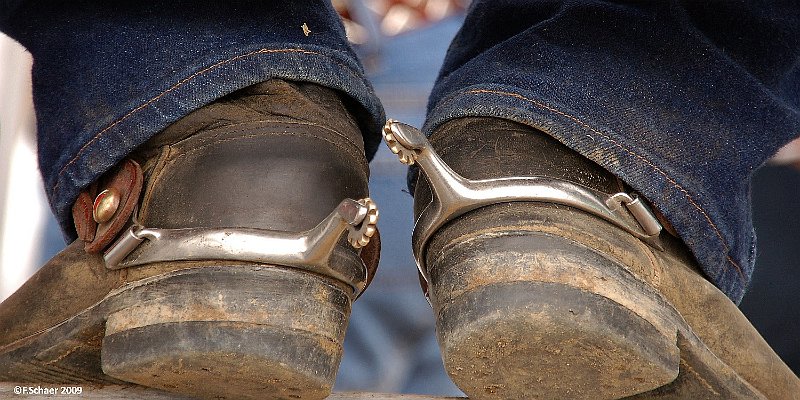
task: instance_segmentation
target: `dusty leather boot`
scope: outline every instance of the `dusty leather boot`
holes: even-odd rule
[[[79,239],[56,256],[0,306],[0,379],[11,382],[104,384],[129,382],[205,398],[322,399],[330,393],[342,354],[342,343],[353,300],[363,291],[374,274],[379,250],[375,228],[377,209],[368,197],[368,168],[361,134],[346,105],[347,100],[332,90],[311,84],[272,80],[233,93],[186,116],[163,131],[80,196],[73,209]]]
[[[663,230],[657,217],[634,193],[613,175],[540,131],[514,122],[490,118],[463,118],[446,123],[427,140],[414,128],[389,121],[383,136],[404,163],[417,163],[421,169],[415,190],[415,230],[412,244],[437,322],[437,335],[447,371],[457,386],[473,399],[602,399],[635,398],[704,399],[800,399],[800,383],[730,300],[703,277],[684,243]]]

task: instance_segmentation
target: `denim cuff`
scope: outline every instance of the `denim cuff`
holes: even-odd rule
[[[165,79],[159,87],[134,102],[111,122],[91,132],[90,137],[77,151],[63,154],[69,158],[60,158],[51,171],[44,171],[46,190],[58,220],[70,239],[75,239],[71,227],[71,206],[81,189],[85,187],[151,137],[190,112],[231,92],[273,78],[312,82],[342,91],[357,101],[364,109],[368,117],[361,120],[367,156],[371,159],[378,147],[380,127],[384,119],[383,109],[356,60],[332,50],[310,46],[292,46],[271,48],[245,49],[239,53],[220,60],[211,60],[185,76],[176,76]]]

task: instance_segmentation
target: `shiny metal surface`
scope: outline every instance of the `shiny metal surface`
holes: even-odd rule
[[[390,119],[383,129],[384,138],[391,151],[397,155],[401,162],[408,165],[417,164],[428,179],[432,193],[432,199],[416,220],[412,240],[412,248],[416,262],[423,279],[429,283],[429,276],[424,261],[424,250],[430,238],[440,227],[457,217],[480,207],[503,202],[530,201],[554,203],[573,207],[600,217],[658,248],[657,238],[661,230],[661,225],[646,205],[634,195],[623,193],[610,195],[567,181],[543,177],[518,177],[478,180],[471,180],[463,177],[451,169],[438,155],[422,132],[411,126]]]
[[[370,198],[360,200],[344,199],[325,219],[312,229],[302,232],[287,232],[248,228],[201,228],[165,229],[145,228],[137,224],[130,228],[104,255],[107,268],[116,269],[163,261],[220,260],[245,261],[278,265],[302,269],[334,278],[352,286],[356,295],[363,290],[368,280],[367,270],[363,263],[355,271],[332,267],[331,261],[341,236],[348,231],[348,240],[354,248],[364,247],[374,233],[377,220],[377,208]]]
[[[101,191],[96,197],[93,204],[93,220],[99,224],[107,222],[112,219],[119,206],[120,200],[120,195],[117,190],[111,188]]]

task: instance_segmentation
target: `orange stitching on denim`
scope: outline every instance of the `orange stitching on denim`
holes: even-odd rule
[[[238,55],[229,59],[220,61],[197,72],[179,81],[169,88],[139,106],[135,108],[100,131],[91,139],[83,145],[72,159],[59,170],[55,184],[52,188],[52,192],[55,193],[60,185],[61,181],[60,179],[68,167],[74,163],[92,143],[99,139],[103,134],[131,116],[146,108],[167,94],[177,89],[195,78],[224,65],[240,59],[260,54],[277,53],[300,53],[316,55],[324,55],[317,52],[299,49],[261,49],[248,53]]]
[[[685,188],[669,177],[666,173],[644,157],[627,148],[606,134],[603,133],[577,118],[564,112],[537,101],[515,93],[483,89],[468,90],[465,94],[477,94],[484,93],[501,95],[513,97],[529,102],[537,106],[565,117],[601,136],[612,143],[619,148],[641,160],[651,167],[660,174],[677,189],[682,192],[687,199],[704,217],[715,233],[721,240],[726,252],[731,251],[721,233],[709,216],[695,201]],[[730,256],[726,254],[727,261],[735,267],[742,280],[746,280],[742,269]]]

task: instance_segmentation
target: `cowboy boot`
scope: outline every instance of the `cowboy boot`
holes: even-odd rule
[[[384,133],[388,145],[406,163],[417,163],[421,169],[414,194],[416,223],[412,241],[423,284],[437,320],[437,334],[446,368],[452,379],[471,399],[583,398],[588,399],[649,398],[800,399],[800,382],[727,297],[704,278],[690,252],[676,236],[662,230],[662,224],[644,201],[612,174],[536,129],[506,120],[490,118],[462,118],[447,123],[431,135],[430,142],[416,129],[390,120]]]
[[[329,395],[342,353],[342,343],[353,300],[365,289],[374,272],[379,250],[374,239],[377,210],[367,195],[368,168],[361,134],[343,96],[318,85],[272,80],[236,92],[199,109],[166,128],[82,194],[72,210],[79,238],[37,272],[22,288],[0,305],[0,380],[41,383],[133,383],[193,396],[216,398],[321,399]]]

